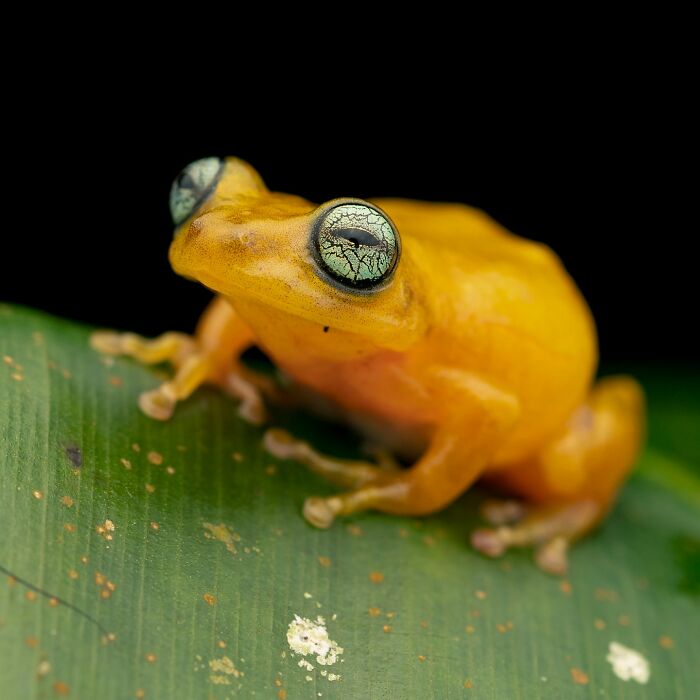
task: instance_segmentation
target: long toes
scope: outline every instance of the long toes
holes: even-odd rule
[[[294,438],[290,433],[285,430],[277,428],[271,428],[265,431],[263,438],[263,447],[272,455],[280,459],[292,459],[297,455],[299,441]]]
[[[172,417],[176,403],[176,400],[160,387],[160,388],[142,393],[139,398],[139,406],[143,413],[156,420],[166,421]]]
[[[480,528],[471,533],[471,543],[474,549],[492,558],[500,557],[507,550],[507,544],[503,535],[498,529]]]
[[[95,331],[90,336],[90,344],[92,348],[104,354],[117,355],[122,352],[121,334],[111,331]]]
[[[511,524],[520,520],[524,517],[526,511],[524,506],[520,501],[514,500],[506,500],[488,499],[481,504],[481,516],[490,524],[496,526]]]
[[[239,405],[238,411],[238,415],[250,424],[258,426],[264,424],[267,419],[267,414],[264,405],[261,401],[253,401],[249,402],[245,401]]]
[[[327,498],[310,497],[305,500],[303,510],[303,515],[308,522],[318,528],[322,529],[326,529],[330,527],[340,509],[341,503],[338,498]]]
[[[565,575],[568,569],[568,542],[564,537],[558,536],[546,542],[538,547],[535,553],[535,560],[539,568],[548,573],[560,576]]]

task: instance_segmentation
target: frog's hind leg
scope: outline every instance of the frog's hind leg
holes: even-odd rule
[[[556,574],[564,574],[567,568],[567,552],[570,544],[587,533],[603,519],[614,501],[617,490],[636,459],[644,433],[644,401],[641,389],[635,380],[624,376],[602,379],[593,389],[587,402],[575,412],[565,429],[536,456],[509,469],[499,480],[501,485],[540,504],[525,506],[514,524],[489,518],[498,528],[476,530],[472,535],[472,544],[478,550],[490,556],[500,556],[510,547],[536,546],[536,562],[543,570]]]
[[[206,382],[217,384],[226,392],[242,401],[238,412],[251,423],[263,422],[265,414],[259,388],[238,361],[240,354],[255,341],[252,334],[225,299],[217,296],[203,314],[194,337],[182,333],[168,332],[154,339],[146,339],[132,333],[119,333],[108,331],[98,331],[92,334],[90,341],[93,348],[105,354],[129,356],[147,365],[169,361],[176,369],[175,376],[155,389],[141,393],[139,400],[140,409],[152,418],[165,421],[172,416],[176,403],[187,398],[201,385]]]
[[[285,430],[274,428],[267,430],[263,438],[263,445],[268,452],[280,459],[293,459],[307,466],[309,470],[325,478],[332,483],[347,488],[358,488],[377,480],[381,477],[399,473],[398,463],[392,461],[385,453],[375,453],[379,467],[362,460],[354,460],[331,457],[322,454],[313,449],[307,442],[297,439]]]
[[[336,516],[372,509],[399,515],[426,515],[440,510],[453,501],[481,475],[495,449],[513,424],[519,410],[517,402],[513,397],[470,377],[463,380],[462,410],[438,428],[433,435],[426,451],[411,468],[397,470],[390,466],[378,467],[365,462],[331,458],[318,454],[307,444],[279,431],[268,431],[265,441],[266,448],[281,458],[294,458],[306,464],[312,471],[352,490],[325,498],[307,498],[304,504],[304,516],[311,524],[321,528],[329,528]],[[460,437],[464,424],[472,429],[471,439],[467,442]]]

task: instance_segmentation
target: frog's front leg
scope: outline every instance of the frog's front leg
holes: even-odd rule
[[[287,449],[280,448],[279,435],[272,433],[273,440],[266,440],[267,448],[274,441],[273,451],[277,456],[295,458],[332,481],[351,486],[354,490],[327,498],[307,498],[304,505],[304,517],[316,527],[328,528],[336,516],[368,509],[403,515],[424,515],[440,510],[458,497],[478,478],[488,463],[490,457],[511,428],[519,412],[519,405],[514,397],[491,386],[478,377],[460,373],[451,375],[451,404],[460,408],[435,431],[427,451],[412,468],[398,471],[378,468],[363,462],[334,459],[318,454],[306,444],[286,436]]]
[[[266,378],[256,377],[242,366],[239,360],[241,353],[255,342],[253,334],[223,297],[216,297],[204,312],[194,337],[179,333],[166,333],[154,339],[146,339],[131,333],[119,333],[107,331],[97,331],[91,335],[91,346],[105,354],[130,356],[146,364],[153,364],[168,361],[176,368],[175,376],[155,389],[142,393],[139,399],[139,405],[143,412],[155,419],[166,420],[171,417],[177,402],[186,399],[201,385],[206,382],[217,384],[226,392],[240,400],[239,414],[250,422],[257,424],[264,422],[265,411],[260,389],[266,388]]]

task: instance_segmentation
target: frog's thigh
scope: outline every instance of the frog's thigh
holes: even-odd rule
[[[638,453],[644,429],[644,401],[641,389],[635,380],[625,377],[610,377],[597,382],[585,404],[576,411],[562,433],[531,460],[515,466],[510,476],[506,474],[503,484],[545,503],[537,506],[528,506],[525,517],[516,525],[477,530],[471,538],[475,548],[491,556],[498,556],[510,547],[535,545],[537,565],[549,572],[561,574],[566,572],[568,545],[591,529],[603,518],[613,502],[618,488],[633,464]]]
[[[519,410],[517,401],[511,396],[489,387],[484,394],[474,391],[477,386],[470,382],[454,385],[453,392],[463,391],[462,395],[452,397],[461,410],[436,431],[426,452],[412,468],[394,474],[375,469],[373,481],[353,491],[328,498],[308,498],[304,506],[304,516],[317,527],[328,527],[336,515],[344,515],[367,509],[374,509],[393,514],[412,515],[424,515],[440,510],[458,497],[479,477],[493,453],[507,434],[516,418]]]

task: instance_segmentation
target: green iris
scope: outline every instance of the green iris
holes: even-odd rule
[[[172,185],[170,193],[170,211],[173,222],[177,226],[193,214],[210,195],[214,189],[223,169],[224,162],[220,158],[210,157],[194,161],[184,168]]]
[[[355,202],[337,205],[324,212],[315,226],[312,240],[317,259],[323,269],[334,279],[349,287],[365,289],[379,285],[389,277],[397,264],[400,248],[398,233],[386,215],[378,209],[368,204]]]

